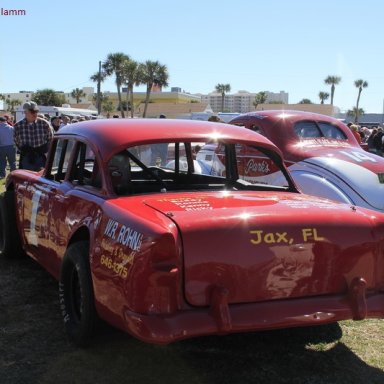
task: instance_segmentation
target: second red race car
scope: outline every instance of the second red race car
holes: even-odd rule
[[[368,208],[384,213],[384,158],[368,152],[362,149],[350,129],[343,123],[335,118],[313,113],[298,111],[279,111],[268,110],[248,113],[236,117],[229,122],[232,124],[246,127],[265,136],[278,146],[282,153],[292,176],[299,188],[306,193]],[[200,157],[207,152],[211,155],[213,149],[205,148]]]

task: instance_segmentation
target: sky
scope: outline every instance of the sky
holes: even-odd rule
[[[168,67],[169,75],[169,87],[178,87],[186,92],[207,94],[213,91],[218,83],[230,84],[232,93],[242,90],[256,93],[262,91],[277,92],[284,91],[289,94],[289,103],[297,103],[305,97],[315,103],[320,103],[318,95],[320,91],[330,93],[330,86],[323,82],[328,75],[341,77],[341,83],[336,86],[334,103],[342,112],[355,107],[358,91],[354,84],[355,80],[362,79],[368,82],[361,95],[360,106],[367,113],[382,113],[384,108],[384,2],[380,0],[263,0],[186,0],[107,1],[67,0],[58,3],[53,0],[0,0],[0,94],[49,88],[70,93],[75,88],[95,86],[88,78],[98,71],[98,61],[104,61],[109,53],[123,52],[136,61],[157,60]],[[103,83],[102,91],[117,92],[113,77]],[[20,15],[6,16],[8,10],[19,10]],[[134,88],[141,92],[145,88]]]

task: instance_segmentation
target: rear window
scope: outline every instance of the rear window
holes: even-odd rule
[[[325,122],[306,121],[302,121],[295,124],[294,129],[296,135],[300,138],[326,138],[340,140],[347,140],[347,137],[343,131],[338,127],[329,123]]]
[[[124,195],[154,193],[165,193],[169,191],[206,191],[251,190],[296,191],[284,167],[282,160],[277,153],[266,148],[240,143],[220,141],[207,143],[203,142],[179,142],[147,143],[124,149],[112,156],[108,163],[108,175],[106,176],[117,195]]]

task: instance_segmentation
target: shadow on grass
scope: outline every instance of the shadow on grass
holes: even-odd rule
[[[108,384],[129,382],[137,384],[160,383],[202,384],[271,383],[384,383],[384,372],[368,365],[341,342],[342,332],[338,324],[323,326],[220,336],[211,336],[187,340],[166,346],[145,344],[107,326],[98,335],[89,349],[77,349],[66,342],[57,297],[57,283],[44,271],[29,259],[17,262],[6,263],[0,260],[0,382],[6,384],[22,383],[39,384],[81,383]]]

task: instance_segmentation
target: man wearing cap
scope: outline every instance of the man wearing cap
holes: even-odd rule
[[[6,166],[7,160],[11,171],[16,170],[16,151],[14,143],[13,134],[14,128],[7,123],[7,119],[4,117],[0,117],[0,180],[6,176]]]
[[[36,103],[31,101],[32,102],[26,102],[23,106],[25,118],[17,122],[14,127],[14,141],[20,152],[20,157],[19,168],[37,171],[44,167],[46,159],[46,154],[53,136],[53,129],[49,122],[44,119],[38,117],[38,107]]]

